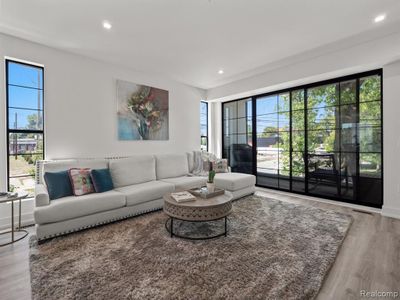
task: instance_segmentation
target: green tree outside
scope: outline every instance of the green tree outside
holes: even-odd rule
[[[290,97],[288,93],[279,95],[278,103],[276,108],[280,119],[292,120],[292,147],[293,151],[292,170],[296,176],[304,176],[304,152],[313,153],[319,151],[329,153],[342,151],[341,162],[338,155],[335,156],[337,166],[347,167],[350,174],[355,174],[355,164],[346,163],[355,159],[352,152],[356,152],[356,136],[359,134],[360,152],[375,152],[380,151],[381,127],[380,76],[371,76],[360,80],[359,111],[359,121],[358,123],[356,96],[356,80],[315,87],[307,90],[307,106],[308,150],[305,149],[304,126],[304,90],[292,91],[292,113],[290,117]],[[279,146],[281,150],[279,160],[282,167],[280,171],[281,175],[289,175],[290,167],[290,139],[289,128],[265,127],[261,136],[265,137],[272,136],[271,132],[279,132]],[[381,167],[380,154],[360,153],[361,160],[367,162],[374,172]]]

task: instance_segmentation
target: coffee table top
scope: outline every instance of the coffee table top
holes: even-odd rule
[[[231,213],[232,207],[232,200],[233,196],[229,192],[225,192],[225,194],[206,199],[197,196],[195,201],[183,202],[179,203],[171,197],[171,193],[164,195],[164,212],[171,217],[183,220],[192,221],[209,221],[218,219],[222,218],[226,216]]]

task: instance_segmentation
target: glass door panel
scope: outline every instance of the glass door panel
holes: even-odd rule
[[[311,194],[333,197],[339,197],[340,193],[340,183],[339,164],[338,164],[340,153],[328,153],[324,154],[308,153],[308,183],[308,192]]]
[[[223,137],[224,135],[223,144],[223,156],[228,159],[228,162],[231,168],[232,172],[239,172],[253,174],[253,152],[252,139],[253,133],[251,124],[252,110],[252,101],[251,98],[224,104],[224,116]]]
[[[279,188],[279,177],[278,179],[279,171],[279,114],[278,112],[279,108],[278,104],[279,95],[273,95],[256,99],[256,117],[257,139],[257,148],[256,152],[257,162],[257,180],[258,184],[268,187]]]
[[[292,152],[291,167],[291,168],[292,190],[298,192],[305,192],[305,167],[304,152]]]
[[[357,185],[358,187],[357,172],[358,168],[357,153],[359,146],[359,140],[360,140],[358,128],[359,128],[359,108],[357,98],[357,80],[353,80],[342,82],[340,84],[340,128],[340,139],[341,143],[340,148],[340,193],[340,198],[355,201],[357,196]]]
[[[376,75],[362,78],[359,79],[360,89],[359,118],[360,122],[359,129],[359,157],[358,198],[366,203],[378,204],[382,202],[383,189],[382,176],[382,137],[382,112],[381,89],[381,76]]]
[[[305,92],[302,88],[301,90],[296,90],[291,92],[291,133],[290,140],[291,144],[290,151],[291,158],[290,163],[291,190],[297,192],[305,192],[305,157],[304,153],[305,149],[305,108],[304,103]]]
[[[353,152],[341,152],[340,159],[340,171],[341,193],[341,198],[344,199],[355,200],[357,187],[357,153]]]
[[[339,105],[340,93],[340,87],[338,83],[333,84],[318,86],[307,90],[307,134],[307,172],[308,176],[307,189],[310,194],[332,197],[340,197],[340,141],[338,128],[340,127],[340,110]]]

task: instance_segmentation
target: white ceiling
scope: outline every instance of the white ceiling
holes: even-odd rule
[[[136,70],[163,75],[190,85],[207,89],[233,81],[264,66],[336,41],[373,30],[392,26],[400,21],[400,0],[112,0],[0,0],[0,31],[9,34],[72,52],[88,56],[105,61],[130,67]],[[373,21],[374,17],[384,12],[388,18],[383,22],[376,25]],[[109,33],[102,28],[102,20],[109,20],[113,26]],[[222,76],[217,73],[221,67],[225,72]]]

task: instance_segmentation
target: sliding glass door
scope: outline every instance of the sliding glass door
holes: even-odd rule
[[[381,71],[379,70],[272,93],[223,104],[224,157],[228,158],[233,171],[251,173],[257,176],[257,185],[272,188],[373,206],[381,207],[383,199],[382,194],[382,100]]]

